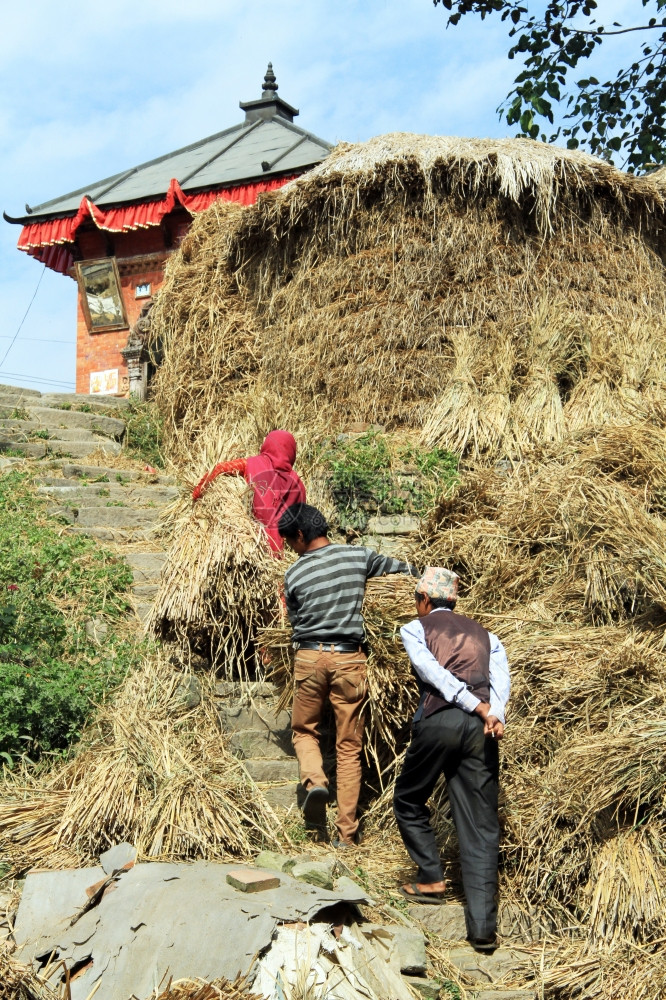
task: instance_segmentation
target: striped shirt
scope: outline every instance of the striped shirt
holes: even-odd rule
[[[398,573],[418,575],[407,563],[381,555],[366,547],[335,544],[330,544],[301,555],[285,574],[285,596],[288,615],[293,628],[293,641],[360,642],[364,640],[364,625],[361,610],[364,597],[366,579],[380,575]]]

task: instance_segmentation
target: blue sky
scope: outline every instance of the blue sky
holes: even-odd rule
[[[74,0],[33,0],[4,10],[0,49],[0,208],[12,215],[24,215],[24,205],[40,203],[241,122],[238,101],[258,98],[267,61],[273,61],[281,97],[301,109],[298,124],[330,141],[361,141],[387,131],[494,137],[508,134],[494,109],[509,90],[518,66],[506,59],[506,32],[498,19],[467,18],[455,29],[445,30],[446,13],[428,0],[193,0],[114,0],[87,6]],[[74,390],[76,287],[70,278],[53,273],[15,248],[20,229],[0,221],[0,382],[47,390]],[[626,22],[629,10],[636,14],[637,0],[601,0],[605,19]],[[14,345],[4,357],[34,295],[34,300]]]

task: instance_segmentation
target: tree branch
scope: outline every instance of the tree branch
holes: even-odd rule
[[[638,26],[620,29],[615,31],[609,31],[602,29],[597,31],[574,28],[570,29],[573,34],[591,35],[601,37],[607,37],[615,35],[619,35],[630,32],[647,30],[662,29],[666,28],[666,23],[652,25]]]

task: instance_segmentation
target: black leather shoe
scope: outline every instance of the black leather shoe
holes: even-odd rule
[[[306,825],[319,828],[326,828],[326,807],[329,797],[328,789],[322,786],[313,786],[308,791],[302,809]]]

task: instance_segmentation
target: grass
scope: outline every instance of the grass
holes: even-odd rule
[[[35,759],[47,752],[64,750],[77,736],[92,707],[122,680],[136,659],[136,644],[122,621],[128,608],[127,598],[133,575],[126,563],[85,536],[65,534],[59,524],[44,514],[44,501],[34,493],[28,473],[11,471],[0,478],[0,506],[4,512],[0,526],[0,734],[0,752],[6,764],[23,755]],[[103,647],[86,633],[86,622],[101,618],[108,626]]]
[[[162,451],[163,427],[163,422],[154,404],[149,401],[141,402],[131,399],[128,406],[120,413],[109,414],[125,420],[126,426],[125,447],[128,454],[158,468],[164,468],[164,456]]]
[[[355,438],[343,438],[325,446],[321,455],[329,486],[342,528],[364,531],[371,514],[393,515],[406,514],[424,515],[431,509],[440,496],[455,485],[458,479],[458,457],[451,452],[438,448],[428,450],[419,448],[411,444],[397,444],[387,435],[373,431],[369,431]]]

